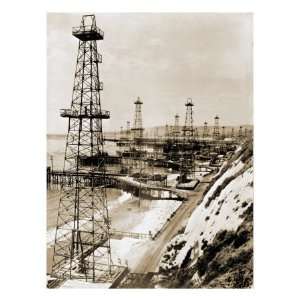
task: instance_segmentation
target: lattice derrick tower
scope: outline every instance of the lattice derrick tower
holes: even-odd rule
[[[134,101],[135,107],[134,125],[132,129],[134,139],[139,139],[143,138],[143,132],[144,128],[143,127],[142,116],[142,112],[141,108],[143,103],[140,98],[139,96],[135,102]]]
[[[52,270],[52,276],[60,278],[82,278],[96,282],[102,271],[110,273],[111,269],[109,227],[110,227],[106,197],[105,182],[105,168],[103,156],[103,144],[102,119],[109,119],[110,113],[101,109],[100,96],[100,90],[102,90],[102,84],[99,80],[99,73],[98,64],[103,62],[97,50],[97,40],[103,40],[104,34],[96,25],[95,15],[84,15],[80,26],[73,28],[72,35],[79,39],[79,43],[73,90],[71,108],[61,110],[61,116],[68,119],[68,130],[65,153],[64,170],[73,174],[74,183],[71,187],[62,183],[57,220]],[[97,166],[93,163],[82,165],[81,160],[87,157],[97,157]],[[80,173],[86,172],[85,180]],[[99,174],[103,182],[99,184]],[[99,264],[99,256],[103,258]],[[104,257],[106,262],[102,265]],[[90,182],[87,186],[86,179]]]
[[[124,135],[123,126],[120,126],[120,134],[119,132],[120,139],[124,139]]]
[[[205,138],[209,137],[208,124],[205,120],[203,130],[203,138]]]
[[[185,152],[181,152],[180,163],[179,169],[180,175],[181,178],[190,177],[195,178],[195,166],[196,168],[195,161],[195,156],[193,152],[194,151],[183,151]]]
[[[191,98],[188,98],[186,104],[185,103],[186,108],[186,112],[185,123],[183,130],[183,134],[185,139],[189,139],[193,137],[194,133],[193,122],[193,107],[194,105]]]
[[[225,131],[226,130],[225,126],[222,126],[222,139],[225,139],[226,136]]]
[[[170,134],[169,126],[167,123],[165,126],[165,137],[168,138],[169,138]]]
[[[200,137],[199,136],[199,127],[198,129],[197,127],[193,129],[193,136],[196,138]]]
[[[232,127],[231,134],[231,138],[234,139],[235,137],[235,132],[234,127]]]
[[[253,136],[253,130],[251,129],[249,129],[249,135],[251,139]]]
[[[173,134],[174,138],[178,138],[180,134],[179,121],[179,115],[177,114],[176,113],[175,118],[173,132]]]
[[[130,140],[131,138],[131,132],[130,125],[130,121],[127,121],[126,134],[127,139]]]
[[[239,138],[243,138],[243,132],[242,131],[243,127],[241,126],[239,127],[238,136]]]
[[[214,121],[213,137],[216,140],[218,140],[220,136],[219,127],[219,116],[216,116],[214,119],[215,123]]]
[[[130,121],[127,121],[126,124],[126,135],[127,149],[130,153],[130,157],[123,158],[122,161],[123,161],[125,166],[127,170],[127,173],[130,174],[130,172],[133,167],[133,158],[131,157],[132,155],[132,147],[131,142],[132,144],[131,136],[131,132]]]
[[[142,106],[143,102],[141,100],[139,96],[135,102],[134,101],[135,106],[134,121],[133,126],[131,129],[133,136],[132,149],[137,150],[137,152],[132,152],[132,158],[133,158],[131,162],[132,164],[132,169],[137,169],[139,170],[143,168],[144,162],[142,155],[143,147],[143,131],[144,131],[142,119]]]

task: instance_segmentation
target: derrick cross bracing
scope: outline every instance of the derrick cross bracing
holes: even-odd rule
[[[226,127],[224,126],[222,126],[222,139],[224,140],[226,137]]]
[[[74,185],[70,186],[62,183],[57,220],[52,271],[52,276],[64,279],[83,278],[87,281],[97,282],[103,274],[111,274],[110,239],[109,231],[110,227],[106,196],[105,185],[96,184],[94,173],[101,173],[105,178],[105,165],[103,145],[102,120],[110,117],[110,113],[101,109],[100,92],[103,88],[103,84],[99,79],[99,65],[103,60],[97,49],[97,40],[103,40],[104,34],[96,25],[95,15],[84,15],[79,27],[73,28],[72,33],[79,41],[77,60],[71,105],[70,109],[61,110],[61,116],[68,119],[68,131],[66,142],[64,165],[64,171],[72,173]],[[84,157],[97,158],[98,164],[80,164]],[[84,183],[82,172],[90,174],[90,182],[88,186]]]
[[[144,132],[142,117],[142,106],[143,102],[141,101],[140,97],[137,97],[137,100],[134,102],[135,106],[134,121],[133,126],[131,130],[133,134],[133,140],[131,145],[132,149],[130,149],[130,151],[134,149],[138,151],[133,151],[140,157],[143,151],[143,130]],[[144,163],[141,158],[138,161],[138,169],[142,169],[142,167]],[[132,164],[131,169],[135,163],[132,159]]]
[[[209,137],[208,124],[205,120],[203,130],[203,138],[205,138]]]
[[[172,132],[174,139],[177,139],[180,135],[179,120],[179,116],[177,113],[175,116],[175,120],[174,127]]]
[[[219,127],[219,118],[220,120],[219,116],[217,116],[213,119],[215,120],[213,131],[213,137],[215,140],[219,140],[220,136]]]
[[[193,119],[193,107],[194,105],[191,98],[188,98],[186,104],[185,103],[186,109],[186,113],[185,124],[183,128],[183,132],[184,138],[185,140],[189,140],[194,136]]]
[[[142,117],[142,113],[141,108],[143,103],[140,98],[139,96],[135,102],[134,101],[135,107],[134,125],[132,129],[131,129],[133,132],[133,136],[135,140],[142,139],[143,137],[143,130],[144,130],[143,126]]]
[[[239,127],[238,136],[240,139],[243,138],[243,132],[242,131],[243,127],[241,126]]]

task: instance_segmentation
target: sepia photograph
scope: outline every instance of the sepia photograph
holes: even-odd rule
[[[45,275],[47,288],[164,289],[250,289],[254,288],[253,213],[254,205],[253,118],[253,13],[236,13],[66,13],[48,12],[47,20],[47,154],[45,166],[47,185],[46,265],[48,270]]]

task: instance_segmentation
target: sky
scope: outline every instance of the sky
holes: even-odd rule
[[[243,13],[239,14],[187,13],[127,13],[115,14],[96,14],[97,26],[104,31],[104,41],[98,41],[98,50],[102,55],[103,61],[99,69],[100,81],[103,81],[104,89],[101,93],[101,104],[103,109],[111,111],[111,120],[103,120],[103,127],[105,131],[119,130],[122,125],[125,129],[127,120],[133,123],[134,113],[134,102],[139,96],[143,102],[142,113],[144,127],[162,126],[168,124],[173,126],[175,113],[180,115],[180,125],[183,125],[185,117],[185,103],[188,97],[193,99],[194,122],[195,126],[202,126],[205,120],[212,126],[215,115],[219,115],[221,126],[234,126],[252,124],[253,103],[253,24],[252,14]],[[49,13],[47,19],[47,133],[67,133],[67,120],[59,116],[59,108],[70,108],[78,44],[78,39],[72,36],[72,26],[80,26],[81,14],[65,14]]]

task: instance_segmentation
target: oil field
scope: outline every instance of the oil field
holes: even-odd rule
[[[165,109],[165,122],[157,122],[153,114],[153,122],[145,124],[145,117],[150,115],[145,108],[146,101],[142,94],[120,100],[127,108],[130,117],[119,125],[118,109],[102,99],[104,87],[101,69],[104,64],[100,50],[110,32],[102,32],[101,19],[92,14],[77,17],[78,27],[69,28],[70,34],[77,44],[72,53],[66,53],[76,65],[75,74],[64,72],[63,77],[73,77],[73,89],[69,93],[69,106],[57,112],[57,119],[62,118],[67,126],[67,131],[59,134],[48,133],[47,180],[47,288],[54,288],[218,288],[251,288],[253,281],[253,128],[251,122],[240,123],[232,121],[241,112],[233,110],[231,119],[218,107],[203,120],[197,114],[198,109],[206,112],[206,102],[190,95],[190,91],[186,90],[186,96],[174,105],[177,111]],[[106,127],[106,122],[110,122],[110,127]],[[56,118],[49,122],[57,123]],[[110,110],[105,110],[108,103]]]

